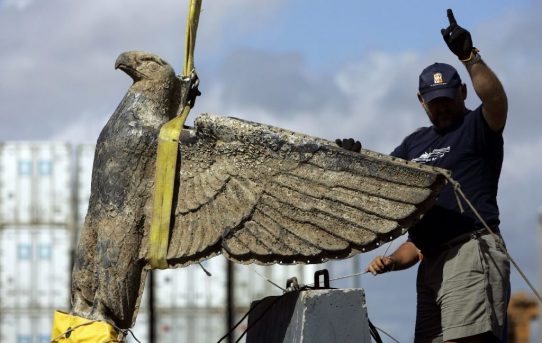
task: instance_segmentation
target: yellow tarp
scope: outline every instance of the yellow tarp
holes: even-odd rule
[[[117,342],[121,342],[118,338],[118,333],[110,324],[100,321],[94,321],[60,311],[55,311],[54,316],[53,327],[51,337],[51,343],[94,343]]]

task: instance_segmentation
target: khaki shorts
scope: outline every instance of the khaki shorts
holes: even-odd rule
[[[510,265],[505,252],[505,245],[500,237],[489,234],[485,234],[454,246],[448,247],[439,253],[424,257],[419,267],[417,281],[417,313],[415,335],[415,342],[441,342],[471,336],[488,332],[492,332],[495,337],[502,338],[510,289],[509,275],[510,271]]]

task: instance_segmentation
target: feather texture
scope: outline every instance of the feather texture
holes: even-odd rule
[[[183,131],[180,146],[179,190],[167,260],[171,267],[184,266],[221,253],[231,260],[243,263],[319,263],[329,259],[344,258],[373,249],[383,242],[396,238],[417,222],[431,205],[445,183],[445,170],[421,165],[365,150],[360,153],[354,153],[338,147],[332,142],[274,127],[236,119],[205,114],[197,118],[194,127]]]

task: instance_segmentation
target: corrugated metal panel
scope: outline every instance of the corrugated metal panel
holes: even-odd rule
[[[0,308],[67,308],[69,304],[69,284],[71,272],[70,268],[70,256],[71,236],[69,231],[63,226],[6,226],[0,230]]]
[[[95,145],[86,144],[88,145],[78,145],[76,149],[76,182],[77,216],[77,227],[81,229],[88,209],[89,198],[90,200],[91,187],[92,169],[95,149]]]
[[[71,206],[71,150],[68,144],[42,143],[5,143],[0,145],[0,223],[7,224],[68,224],[72,221]]]
[[[51,329],[53,314],[51,311],[32,311],[6,312],[2,311],[0,314],[0,342],[19,343],[49,343],[51,338]]]

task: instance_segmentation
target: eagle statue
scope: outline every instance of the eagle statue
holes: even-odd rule
[[[169,268],[183,267],[220,254],[235,262],[266,264],[319,263],[331,259],[343,259],[374,248],[401,235],[421,218],[432,205],[446,181],[447,171],[402,160],[363,149],[358,153],[345,150],[326,140],[270,126],[233,118],[204,114],[196,118],[193,127],[184,127],[180,136],[170,233],[166,261]],[[191,81],[176,76],[173,68],[158,56],[143,52],[125,52],[116,60],[116,67],[127,73],[134,81],[98,138],[94,161],[89,208],[79,240],[72,277],[72,313],[90,319],[107,321],[122,329],[129,328],[134,322],[149,265],[149,238],[158,134],[161,126],[176,115],[189,96]]]

